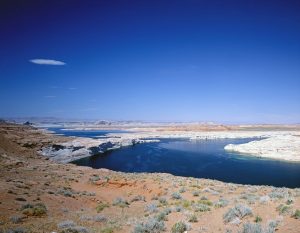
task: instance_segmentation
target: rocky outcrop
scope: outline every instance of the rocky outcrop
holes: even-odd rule
[[[62,163],[67,163],[81,158],[88,157],[94,155],[103,153],[109,150],[118,149],[125,146],[130,146],[141,143],[156,142],[160,140],[146,139],[124,138],[93,139],[91,138],[77,138],[67,142],[59,144],[56,144],[42,148],[40,152],[42,155],[47,157],[52,160]]]
[[[257,141],[252,141],[248,143],[236,145],[232,144],[226,145],[224,149],[228,151],[231,151],[243,154],[246,154],[259,157],[290,161],[300,161],[300,137],[292,135],[280,135],[274,136],[269,138]]]

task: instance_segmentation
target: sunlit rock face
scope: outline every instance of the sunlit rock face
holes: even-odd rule
[[[67,163],[78,159],[106,152],[106,151],[111,150],[118,149],[125,146],[130,146],[141,143],[156,142],[160,140],[132,138],[125,137],[123,138],[93,139],[89,138],[77,138],[67,142],[46,147],[43,148],[40,153],[45,156],[50,158],[52,160],[63,163]]]
[[[258,157],[270,158],[275,159],[291,161],[300,161],[300,137],[292,135],[280,135],[274,136],[269,138],[257,141],[252,141],[248,143],[237,145],[232,144],[226,145],[224,149],[230,151],[257,156]]]

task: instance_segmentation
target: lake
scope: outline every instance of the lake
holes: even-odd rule
[[[300,187],[300,163],[287,162],[268,159],[263,159],[250,156],[241,155],[234,153],[225,151],[224,146],[230,143],[246,143],[254,139],[230,139],[202,140],[194,141],[179,139],[161,139],[161,142],[139,144],[132,146],[106,152],[106,153],[85,158],[72,162],[78,165],[87,166],[95,168],[107,168],[115,171],[130,172],[159,172],[168,173],[179,176],[203,178],[214,179],[222,181],[243,184],[268,185],[281,187],[283,186],[292,188],[296,187]],[[104,136],[112,131],[78,131],[73,136],[95,137],[98,135]],[[72,131],[66,131],[67,134],[72,134]]]

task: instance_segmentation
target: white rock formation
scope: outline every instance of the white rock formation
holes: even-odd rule
[[[251,155],[264,158],[269,158],[281,160],[294,161],[300,161],[300,135],[276,135],[278,136],[273,136],[269,138],[261,140],[252,141],[248,143],[236,145],[232,144],[226,145],[224,148],[225,150],[230,151]]]

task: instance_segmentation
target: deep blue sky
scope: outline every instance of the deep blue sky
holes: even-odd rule
[[[35,116],[44,116],[130,120],[209,121],[241,123],[300,123],[300,2],[287,0],[253,1],[174,0],[126,1],[81,1],[71,0],[43,1],[1,0],[0,8],[0,117]],[[52,59],[67,63],[62,66],[33,64],[30,59]]]

